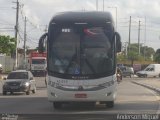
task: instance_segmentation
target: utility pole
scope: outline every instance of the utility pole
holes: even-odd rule
[[[18,66],[18,41],[19,43],[18,39],[19,25],[19,1],[17,0],[18,1],[13,3],[16,3],[16,19],[15,32],[16,46],[16,53],[15,64],[15,68],[19,67]]]
[[[104,11],[104,0],[103,1],[103,13]]]
[[[139,19],[139,23],[138,32],[138,52],[140,56],[140,26],[141,22],[140,24],[141,21]]]
[[[26,24],[27,22],[26,17],[25,15],[24,26],[24,67],[26,70],[26,38],[27,34],[26,33]]]
[[[130,40],[131,28],[131,17],[130,15],[129,27],[129,38],[128,47],[128,51],[130,51]]]
[[[146,50],[145,46],[146,42],[146,15],[145,17],[145,27],[144,40],[145,40],[144,43],[144,61],[146,58],[145,59]]]
[[[96,11],[98,11],[98,0],[96,0]]]

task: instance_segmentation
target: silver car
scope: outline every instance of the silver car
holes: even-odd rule
[[[24,92],[28,95],[29,95],[31,90],[33,94],[34,93],[36,92],[36,83],[34,78],[31,72],[30,71],[22,70],[17,70],[15,71],[11,71],[13,72],[9,73],[7,78],[5,78],[5,81],[3,85],[3,95],[6,95],[8,91],[9,92],[12,94],[14,93],[12,92]]]
[[[134,71],[132,67],[124,66],[122,67],[120,67],[120,68],[122,72],[122,76],[125,77],[129,76],[131,78],[133,74],[134,76]]]

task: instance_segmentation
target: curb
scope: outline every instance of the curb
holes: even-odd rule
[[[147,84],[143,84],[138,82],[132,81],[132,83],[145,87],[150,89],[153,90],[159,94],[160,94],[160,88],[157,88]]]

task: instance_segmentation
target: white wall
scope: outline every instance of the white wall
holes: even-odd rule
[[[4,72],[9,72],[13,70],[14,63],[14,59],[13,59],[9,56],[1,55],[0,58],[0,64],[2,64],[3,73]]]

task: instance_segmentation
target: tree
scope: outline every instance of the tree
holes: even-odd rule
[[[129,47],[128,45],[128,51],[131,52],[129,51],[133,51],[137,53],[138,53],[138,44],[137,43],[133,43],[132,45],[131,43]]]
[[[136,61],[143,62],[144,60],[149,62],[150,61],[151,63],[152,59],[151,58],[155,53],[154,49],[150,47],[146,46],[142,46],[142,43],[140,46],[140,55],[139,52],[139,47],[137,43],[132,43],[134,44],[129,44],[131,45],[127,47],[127,50],[122,51],[121,54],[120,53],[117,57],[117,61],[123,63],[121,62],[128,63],[130,60],[131,62],[131,67],[134,63],[134,61]],[[127,55],[126,52],[126,51],[128,51]]]
[[[128,54],[128,60],[132,61],[131,62],[131,66],[133,66],[134,61],[139,59],[139,57],[138,53],[133,51],[129,51]]]
[[[151,56],[155,54],[155,52],[153,48],[151,47],[146,46],[142,46],[142,43],[140,46],[140,56],[145,58],[147,60],[151,60]],[[130,44],[129,48],[128,46],[128,51],[132,51],[131,52],[133,51],[139,53],[138,49],[139,47],[137,43],[132,43],[134,44]]]
[[[16,48],[16,39],[14,38],[12,38],[9,36],[0,35],[0,53],[3,53],[4,54],[13,56],[15,54]]]
[[[160,64],[160,49],[157,49],[156,53],[155,54],[154,61]]]
[[[155,53],[154,49],[152,47],[144,46],[145,47],[141,47],[141,54],[144,56],[146,60],[150,60],[152,55],[156,54]]]

